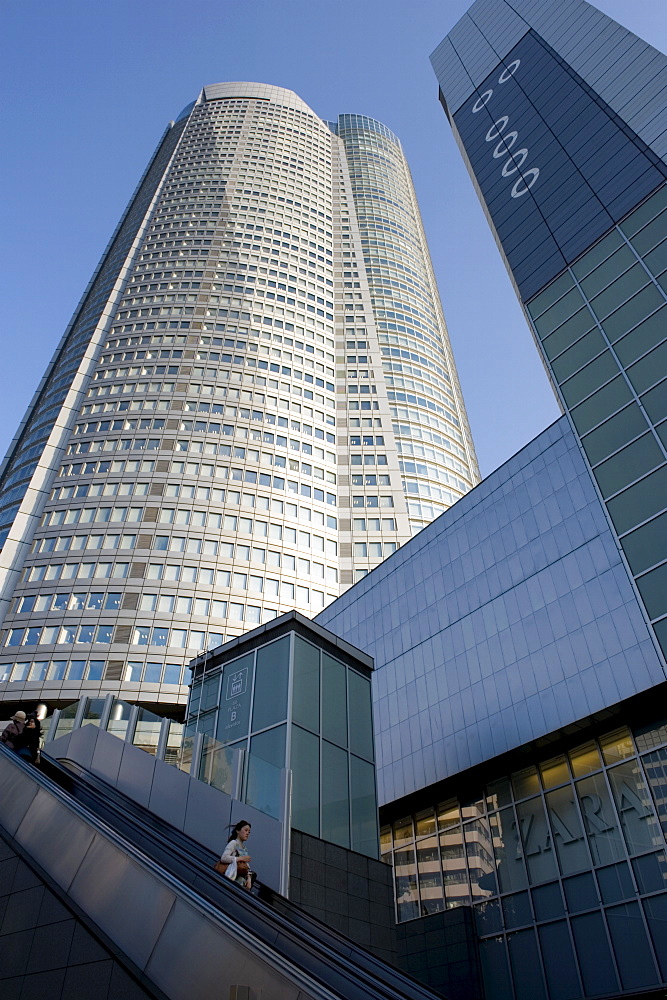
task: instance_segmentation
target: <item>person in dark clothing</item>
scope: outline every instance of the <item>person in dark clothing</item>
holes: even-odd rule
[[[26,720],[25,726],[14,742],[14,749],[17,754],[33,763],[37,762],[40,748],[41,728],[41,724],[34,714],[29,714]]]
[[[22,711],[18,711],[11,717],[11,721],[0,735],[0,741],[6,745],[9,749],[15,749],[15,742],[22,732],[26,721],[26,714]]]

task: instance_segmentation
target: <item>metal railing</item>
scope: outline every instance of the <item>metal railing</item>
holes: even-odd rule
[[[157,715],[140,706],[130,704],[110,694],[103,698],[84,697],[64,709],[54,711],[46,739],[48,743],[86,725],[93,725],[210,785],[276,819],[286,820],[287,814],[291,773],[242,749],[233,749],[204,734],[198,733],[184,737],[184,726],[180,723]]]

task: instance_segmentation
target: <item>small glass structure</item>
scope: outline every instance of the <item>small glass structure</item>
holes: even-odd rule
[[[372,857],[378,857],[377,802],[371,694],[372,658],[294,611],[262,627],[202,655],[192,662],[192,680],[185,727],[186,739],[198,732],[229,749],[246,753],[244,801],[271,813],[271,801],[280,795],[278,768],[292,771],[292,802],[291,825],[296,829]]]

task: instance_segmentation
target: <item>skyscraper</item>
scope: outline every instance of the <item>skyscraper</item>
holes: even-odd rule
[[[554,387],[577,436],[658,642],[667,652],[667,381],[667,270],[667,57],[582,0],[566,0],[556,6],[525,0],[478,0],[431,55],[440,86],[441,100],[497,240]]]
[[[293,607],[313,615],[477,483],[477,465],[410,175],[398,140],[384,125],[363,116],[343,115],[334,123],[324,122],[293,92],[252,82],[210,85],[169,125],[47,370],[2,468],[0,503],[3,632],[0,641],[0,694],[6,702],[33,697],[55,702],[84,693],[123,691],[127,698],[157,705],[184,701],[183,665],[200,650],[218,644]]]

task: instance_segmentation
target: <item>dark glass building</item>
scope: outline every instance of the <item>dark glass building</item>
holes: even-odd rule
[[[664,340],[667,327],[667,58],[583,0],[568,0],[555,6],[530,0],[478,0],[437,48],[431,58],[440,86],[441,100],[495,235],[558,396],[574,427],[663,653],[667,647],[667,422],[667,347]]]

